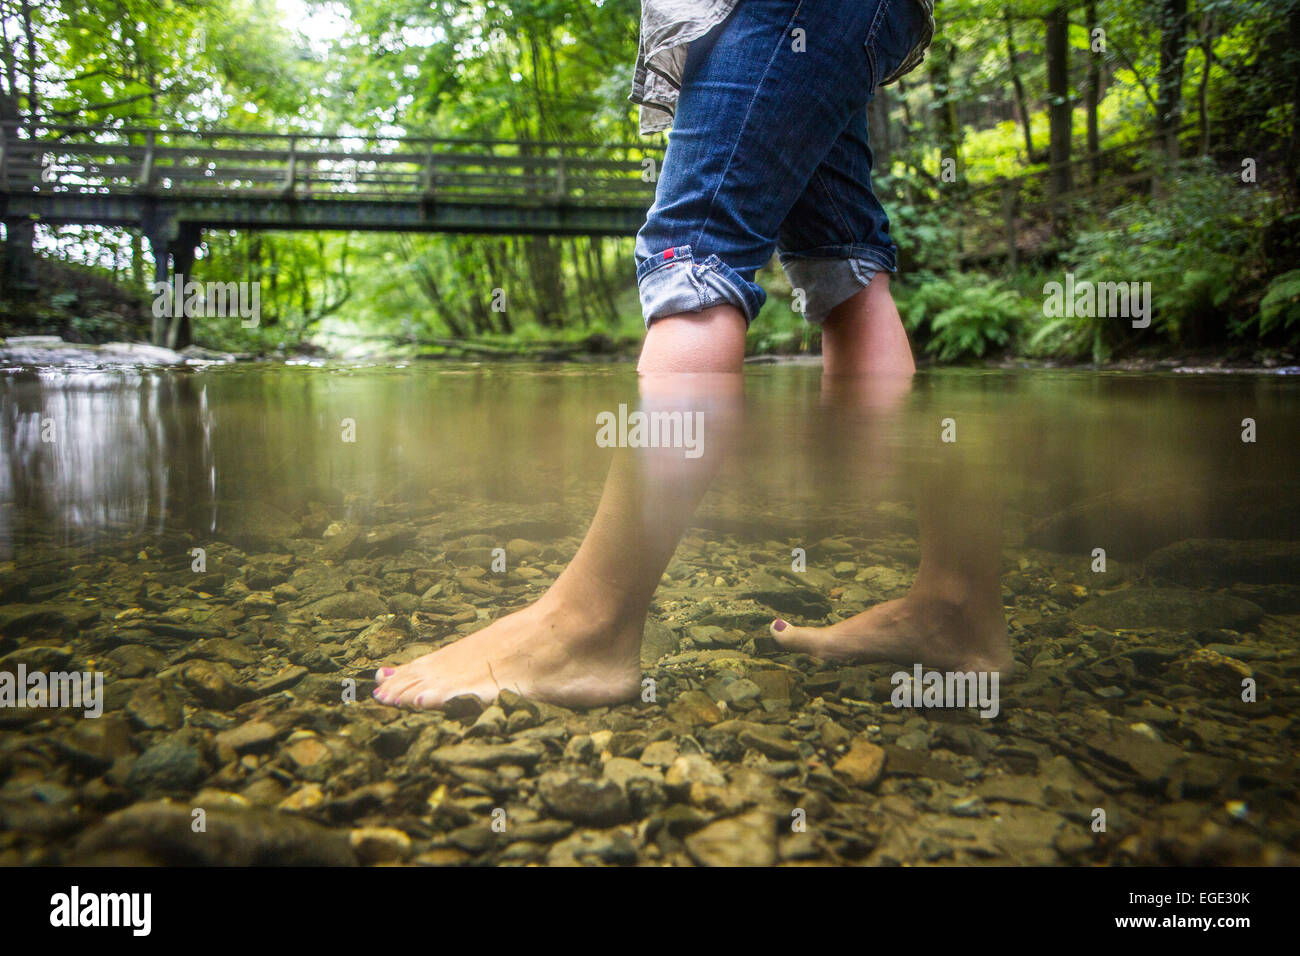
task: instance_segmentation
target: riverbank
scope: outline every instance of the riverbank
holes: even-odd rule
[[[618,341],[598,335],[576,343],[536,343],[514,350],[492,343],[446,341],[433,346],[391,348],[364,354],[332,355],[308,344],[296,349],[262,353],[221,351],[195,346],[174,350],[139,342],[108,342],[97,344],[64,341],[60,336],[36,335],[0,338],[0,367],[179,367],[275,361],[360,362],[366,364],[426,362],[613,363],[634,361],[640,349],[640,341]],[[1200,374],[1225,373],[1300,374],[1300,355],[1280,350],[1275,352],[1233,355],[1205,352],[1172,355],[1140,355],[1102,364],[1007,357],[967,365],[972,368],[1061,370],[1065,369]],[[746,357],[747,364],[820,362],[819,354],[758,353]],[[922,359],[918,364],[923,368],[941,365]]]

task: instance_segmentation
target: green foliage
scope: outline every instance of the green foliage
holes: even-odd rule
[[[129,291],[122,289],[84,266],[37,260],[33,288],[6,290],[0,297],[0,336],[34,334],[54,334],[70,342],[95,343],[117,340],[131,340],[140,337],[147,325],[143,300]]]
[[[1294,270],[1275,277],[1270,284],[1260,303],[1258,324],[1260,336],[1266,336],[1276,329],[1290,331],[1294,325],[1300,331],[1300,270]]]
[[[873,183],[891,218],[903,277],[895,287],[919,341],[941,361],[971,359],[1013,347],[1038,355],[1103,359],[1134,345],[1179,348],[1249,335],[1298,338],[1289,277],[1297,261],[1260,253],[1260,224],[1276,214],[1268,196],[1289,196],[1294,210],[1297,49],[1291,34],[1300,0],[1194,0],[1180,29],[1178,114],[1198,131],[1183,138],[1183,151],[1214,154],[1221,167],[1177,169],[1162,200],[1134,199],[1123,177],[1162,160],[1127,153],[1098,164],[1107,194],[1082,201],[1080,218],[1065,227],[1045,214],[1049,128],[1045,20],[1060,0],[947,0],[937,5],[938,41],[925,65],[880,95],[873,106],[872,147],[880,164]],[[284,7],[268,0],[55,0],[24,5],[2,42],[10,68],[0,72],[0,96],[15,117],[51,122],[297,132],[326,131],[664,145],[662,136],[641,140],[628,93],[638,29],[637,0],[306,0]],[[194,328],[201,344],[238,351],[292,348],[307,340],[413,344],[464,338],[525,344],[640,334],[629,238],[253,233],[209,229],[199,278],[262,282],[263,325],[257,329],[201,319]],[[1100,82],[1095,121],[1104,150],[1150,137],[1162,70],[1163,0],[1098,0],[1068,5],[1071,145],[1077,158],[1089,136],[1088,84],[1094,67]],[[1114,320],[1041,317],[1041,286],[1069,269],[1083,279],[1151,281],[1155,304],[1152,328],[1139,333]],[[816,348],[817,333],[790,309],[783,274],[760,277],[771,298],[748,338],[750,350],[793,352]],[[30,313],[43,327],[92,340],[126,328],[114,312],[52,297]],[[104,243],[73,242],[84,264],[125,285],[152,273],[140,245],[111,230]],[[952,273],[957,266],[999,270],[1003,223],[1000,190],[979,187],[1028,175],[1017,188],[1022,272],[1007,280]],[[1232,173],[1244,156],[1257,160],[1261,182],[1244,187]],[[493,312],[483,304],[495,287],[509,291],[509,311]],[[945,158],[956,159],[957,181],[944,183],[938,173]],[[1092,49],[1091,27],[1104,26],[1105,49]],[[1063,259],[1050,277],[1034,273],[1059,254]],[[311,26],[290,19],[304,7]],[[1080,164],[1074,186],[1090,178]]]
[[[947,217],[947,212],[941,205],[926,201],[916,201],[905,196],[900,196],[886,206],[891,222],[891,232],[897,245],[900,268],[907,273],[918,271],[940,272],[950,267],[958,253],[955,231]],[[893,178],[879,177],[872,185],[880,192],[887,195],[897,183]]]
[[[954,273],[947,275],[924,274],[914,290],[901,287],[898,301],[905,323],[917,338],[925,341],[925,351],[943,362],[984,357],[991,352],[1008,348],[1015,340],[1028,305],[1024,299],[999,280],[976,273]]]
[[[1073,272],[1077,280],[1096,282],[1151,282],[1151,327],[1140,332],[1114,317],[1102,316],[1056,319],[1035,330],[1028,340],[1031,349],[1078,357],[1087,349],[1095,360],[1104,360],[1124,348],[1154,340],[1189,345],[1223,339],[1253,313],[1248,305],[1263,268],[1259,239],[1273,203],[1266,192],[1196,160],[1180,166],[1166,183],[1162,198],[1136,200],[1113,209],[1094,226],[1081,232],[1065,257],[1065,271]]]

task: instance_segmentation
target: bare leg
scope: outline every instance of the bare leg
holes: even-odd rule
[[[779,619],[771,627],[771,635],[784,647],[831,660],[917,662],[947,669],[1001,670],[1011,664],[1000,592],[1000,524],[996,495],[977,478],[978,461],[960,461],[961,452],[954,448],[947,462],[930,471],[919,500],[921,563],[914,585],[904,598],[886,602],[829,627],[794,627]],[[824,398],[846,408],[846,425],[852,433],[864,427],[867,433],[903,401],[915,369],[906,336],[888,288],[888,277],[881,273],[863,290],[833,311],[823,327]]]
[[[681,448],[638,448],[618,451],[592,524],[573,561],[538,601],[456,642],[398,668],[380,669],[375,697],[385,703],[431,709],[460,694],[474,694],[490,702],[501,689],[511,689],[531,698],[578,707],[620,702],[638,694],[641,679],[639,650],[649,603],[662,574],[731,441],[741,395],[745,324],[742,314],[728,305],[699,312],[667,317],[650,325],[638,368],[642,408],[703,414],[702,455],[686,458]]]
[[[867,286],[832,310],[822,326],[823,367],[825,377],[855,377],[868,386],[896,392],[901,380],[906,381],[916,372],[910,345],[889,288],[889,274],[883,271],[876,274]]]

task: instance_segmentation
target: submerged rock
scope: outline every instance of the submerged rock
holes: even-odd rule
[[[403,831],[388,827],[364,827],[353,830],[349,836],[349,844],[361,863],[391,862],[405,860],[410,854],[412,845],[409,836]]]
[[[347,831],[334,830],[295,816],[256,809],[237,810],[220,806],[204,808],[203,830],[195,832],[193,807],[166,801],[138,804],[113,814],[84,834],[77,844],[74,857],[83,864],[134,862],[179,866],[194,865],[240,866],[349,866],[357,863]]]
[[[855,786],[869,788],[875,785],[882,777],[886,761],[885,751],[879,746],[864,739],[855,739],[850,746],[848,752],[835,763],[834,770],[845,777]]]
[[[1300,581],[1300,542],[1261,540],[1189,539],[1166,546],[1148,556],[1144,564],[1148,576],[1186,587],[1220,587],[1241,584],[1263,585],[1270,584],[1289,585]]]
[[[626,791],[615,780],[590,778],[571,771],[555,770],[543,774],[538,781],[538,793],[546,807],[554,814],[562,819],[595,826],[607,826],[627,821],[632,815],[632,806]]]
[[[35,335],[31,336],[12,336],[0,341],[0,362],[10,365],[100,367],[127,366],[177,366],[187,364],[188,358],[181,353],[167,348],[141,343],[114,342],[99,344],[69,343],[56,336]]]
[[[770,866],[777,862],[777,846],[773,818],[766,813],[755,811],[734,818],[717,821],[686,837],[684,843],[691,857],[698,865],[723,867]]]
[[[1111,593],[1088,601],[1073,610],[1069,617],[1077,623],[1113,630],[1147,628],[1160,628],[1175,630],[1247,629],[1259,621],[1264,611],[1251,602],[1225,595],[1181,589],[1140,587]]]
[[[540,744],[529,741],[512,741],[504,744],[464,743],[438,748],[432,752],[431,758],[440,764],[476,767],[493,767],[505,764],[528,766],[535,764],[545,753],[545,748]]]
[[[368,591],[359,590],[343,592],[320,599],[306,606],[303,610],[307,615],[327,620],[350,619],[367,619],[386,613],[388,609],[386,604],[378,595]]]
[[[128,787],[138,793],[147,794],[159,792],[181,792],[193,789],[206,777],[208,771],[203,754],[191,738],[179,735],[165,739],[146,750],[133,764],[126,781]]]

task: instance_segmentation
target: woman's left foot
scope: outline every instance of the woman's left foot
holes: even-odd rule
[[[968,605],[909,596],[883,603],[828,627],[797,627],[779,619],[770,626],[770,634],[784,649],[801,652],[830,661],[861,662],[887,661],[910,665],[918,662],[945,670],[1002,671],[1013,665],[1001,608],[978,611]]]

